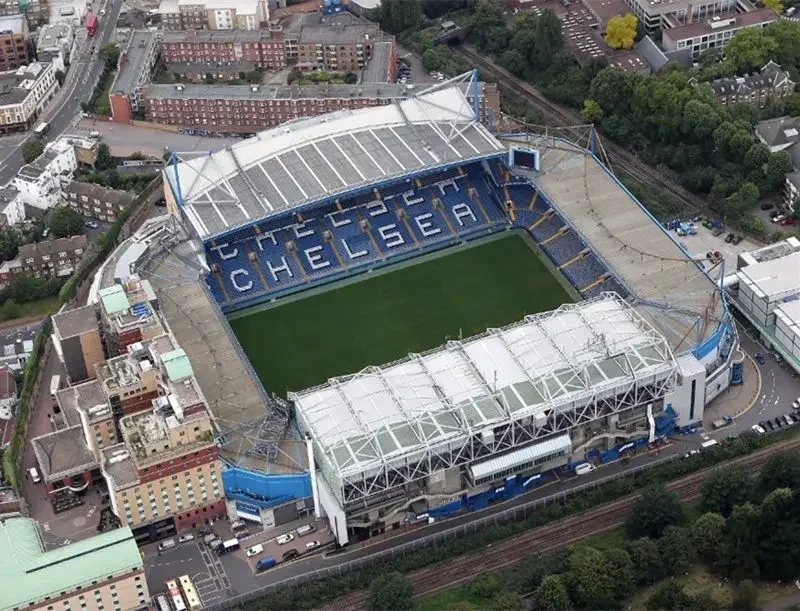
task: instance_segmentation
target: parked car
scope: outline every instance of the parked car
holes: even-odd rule
[[[297,534],[301,537],[316,531],[316,528],[314,524],[307,524],[299,526],[296,530]]]
[[[286,544],[294,540],[294,535],[290,533],[285,534],[277,537],[276,542],[280,545]]]
[[[691,458],[693,456],[700,454],[700,450],[694,449],[686,453],[684,456],[685,459]]]
[[[795,422],[790,415],[786,414],[785,416],[784,414],[784,420],[787,426],[792,426],[794,423]]]
[[[772,222],[775,223],[779,223],[786,219],[786,216],[782,214],[778,214],[778,215],[772,218]]]
[[[777,427],[782,428],[783,426],[783,422],[780,417],[776,417],[774,420],[774,424],[775,423]]]
[[[160,552],[165,551],[176,547],[176,543],[174,539],[167,539],[158,544],[158,550]]]
[[[100,226],[96,222],[87,220],[84,224],[85,226],[86,227],[94,229],[96,229]]]
[[[751,428],[753,432],[754,432],[759,435],[763,435],[767,433],[766,432],[760,425],[756,424],[753,424]]]
[[[767,421],[763,421],[759,423],[764,429],[769,428],[770,431],[774,430],[775,427],[772,421],[768,420]]]
[[[792,409],[795,410],[800,410],[800,397],[799,397],[793,401],[792,404]]]
[[[203,537],[203,541],[207,546],[211,546],[213,542],[218,540],[218,539],[216,535],[212,533],[208,533]]]
[[[733,245],[737,245],[742,242],[744,238],[741,234],[737,234],[734,238],[733,242],[732,243]]]
[[[764,211],[773,209],[774,208],[773,204],[769,203],[763,203],[765,204],[761,204],[760,209]]]
[[[596,468],[595,466],[589,463],[583,463],[575,467],[575,474],[580,476],[586,474],[593,472]]]
[[[255,556],[264,552],[263,545],[258,544],[251,547],[246,550],[246,556],[249,557]]]
[[[318,541],[312,541],[305,544],[305,550],[308,552],[320,547],[321,543]]]
[[[183,534],[179,536],[178,541],[178,543],[182,543],[187,542],[194,540],[194,535],[189,533],[185,534]]]
[[[795,222],[794,218],[790,217],[788,217],[779,222],[783,226],[794,226]]]
[[[728,233],[725,239],[726,244],[727,243],[731,243],[733,240],[735,236],[735,234],[733,233]]]
[[[256,565],[256,569],[260,571],[268,569],[274,567],[277,563],[274,557],[269,556],[259,559]]]
[[[299,551],[296,549],[292,548],[283,553],[282,557],[283,561],[286,561],[299,557]]]

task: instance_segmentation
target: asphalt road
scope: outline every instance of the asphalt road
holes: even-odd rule
[[[89,99],[102,71],[102,61],[99,57],[99,51],[111,39],[121,7],[121,0],[106,0],[104,5],[106,9],[106,15],[100,18],[100,28],[93,38],[89,38],[73,59],[64,85],[41,115],[40,121],[49,121],[51,126],[48,139],[53,140],[67,131],[75,118],[81,112],[80,103]],[[34,137],[30,134],[21,140],[19,135],[8,136],[17,139],[16,146],[2,146],[6,138],[0,139],[0,154],[5,154],[0,160],[0,184],[4,184],[12,178],[23,164],[21,145],[27,137]],[[94,45],[95,52],[91,53]]]

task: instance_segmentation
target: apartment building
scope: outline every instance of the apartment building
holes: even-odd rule
[[[663,30],[672,27],[706,21],[715,17],[724,17],[734,15],[737,11],[738,0],[708,0],[697,2],[693,0],[624,0],[632,13],[636,15],[648,33],[652,33],[659,29]]]
[[[322,18],[317,14],[295,14],[280,24],[284,27],[285,48],[287,63],[295,65],[298,70],[305,71],[322,70],[336,72],[357,71],[364,68],[372,56],[373,46],[376,42],[384,42],[391,38],[381,31],[379,25],[358,19],[347,12],[326,18]]]
[[[11,226],[15,225],[24,221],[26,217],[24,204],[18,190],[13,185],[13,181],[0,189],[0,227]]]
[[[29,33],[27,21],[22,13],[17,15],[0,16],[0,72],[12,71],[17,69],[21,66],[27,65],[31,59],[29,45]]]
[[[770,61],[757,73],[751,74],[740,77],[732,77],[719,79],[711,82],[710,85],[723,105],[730,103],[746,103],[763,107],[770,103],[777,101],[794,92],[795,84],[789,72],[781,68],[780,64]]]
[[[25,244],[19,248],[18,259],[21,265],[19,272],[37,276],[64,277],[70,276],[74,271],[77,264],[82,258],[88,243],[85,234],[66,238],[61,238],[35,243]]]
[[[763,8],[726,17],[714,17],[707,20],[671,28],[664,31],[662,39],[662,45],[666,53],[686,50],[690,52],[692,59],[696,59],[702,51],[710,48],[717,49],[722,49],[733,36],[741,29],[752,27],[765,27],[769,24],[778,20],[778,16],[771,8]]]
[[[50,6],[50,0],[0,0],[0,15],[15,15],[21,13],[25,14],[28,19],[33,20],[46,20],[49,18]]]
[[[115,513],[132,528],[139,543],[156,539],[226,516],[226,506],[221,479],[222,465],[211,419],[207,410],[205,400],[195,379],[190,362],[184,351],[176,347],[168,335],[147,342],[147,352],[130,347],[131,354],[151,364],[158,375],[160,395],[151,402],[151,408],[124,416],[120,420],[122,443],[103,449],[102,470],[107,482]],[[153,357],[153,361],[144,359],[145,355]]]
[[[67,22],[60,22],[56,23],[46,24],[41,27],[37,41],[36,48],[39,61],[56,63],[60,69],[64,70],[64,67],[70,63],[70,53],[74,40],[74,31],[72,25]]]
[[[52,98],[59,87],[52,64],[48,63],[31,62],[26,66],[19,67],[15,72],[0,73],[0,135],[14,132],[25,131],[31,128],[45,106]]]
[[[43,547],[41,534],[34,519],[17,516],[0,520],[0,555],[5,559],[3,571],[3,589],[0,595],[0,608],[4,611],[37,611],[101,609],[119,611],[148,610],[150,595],[143,566],[143,561],[132,532],[127,526],[103,533],[47,551]]]
[[[163,84],[150,86],[145,95],[147,120],[156,123],[179,125],[213,131],[242,133],[257,132],[296,118],[323,114],[344,109],[355,109],[387,104],[403,99],[409,94],[407,88],[399,84],[335,85],[302,87],[289,87]],[[481,83],[480,118],[488,124],[499,117],[500,108],[499,95],[496,85]],[[465,84],[465,94],[471,101],[473,93],[472,87]]]
[[[213,72],[215,67],[223,67],[242,62],[249,62],[255,67],[265,68],[269,70],[283,70],[286,66],[286,55],[282,28],[278,26],[267,30],[206,30],[164,31],[162,45],[162,60],[168,64],[194,64],[200,66],[201,71]]]
[[[88,379],[95,379],[97,375],[96,365],[102,362],[105,358],[102,340],[98,322],[98,313],[95,305],[89,305],[55,314],[52,318],[53,330],[52,335],[54,346],[61,362],[65,368],[70,383],[75,384]]]
[[[13,185],[18,191],[23,203],[33,207],[46,210],[52,208],[62,200],[62,180],[71,178],[78,166],[74,146],[62,140],[58,140],[47,145],[42,155],[30,163],[22,166],[13,180]]]
[[[113,120],[117,122],[130,123],[135,114],[142,110],[142,90],[150,81],[151,75],[160,51],[161,32],[152,30],[138,30],[133,32],[124,51],[120,54],[117,73],[109,97]]]
[[[77,181],[71,181],[62,191],[63,201],[76,211],[85,216],[99,219],[103,221],[114,222],[118,216],[134,200],[133,196],[124,191],[106,188],[99,185]]]
[[[98,292],[101,322],[103,327],[105,341],[108,353],[113,356],[127,353],[129,346],[163,335],[165,330],[156,312],[157,306],[156,295],[149,281],[140,279],[138,275],[132,275],[121,283],[102,289]]]
[[[269,9],[266,0],[162,0],[159,10],[165,30],[201,30],[205,29],[218,30],[259,30],[269,19]]]

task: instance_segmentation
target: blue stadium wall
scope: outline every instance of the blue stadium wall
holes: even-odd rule
[[[236,467],[231,467],[222,472],[223,485],[226,497],[230,500],[262,509],[273,507],[292,501],[313,496],[310,476],[308,472],[296,474],[263,474]]]

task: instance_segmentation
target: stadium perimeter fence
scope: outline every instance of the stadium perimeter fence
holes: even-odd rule
[[[284,588],[293,588],[308,582],[333,577],[339,577],[349,573],[357,572],[387,563],[419,549],[432,547],[447,541],[456,539],[477,533],[489,527],[524,520],[536,510],[555,504],[562,504],[569,498],[577,496],[617,480],[635,476],[647,470],[682,459],[682,454],[673,454],[644,465],[639,465],[610,476],[593,481],[485,516],[473,519],[457,526],[381,551],[359,558],[285,579],[249,592],[237,595],[220,602],[205,606],[208,610],[221,610],[235,608]]]

